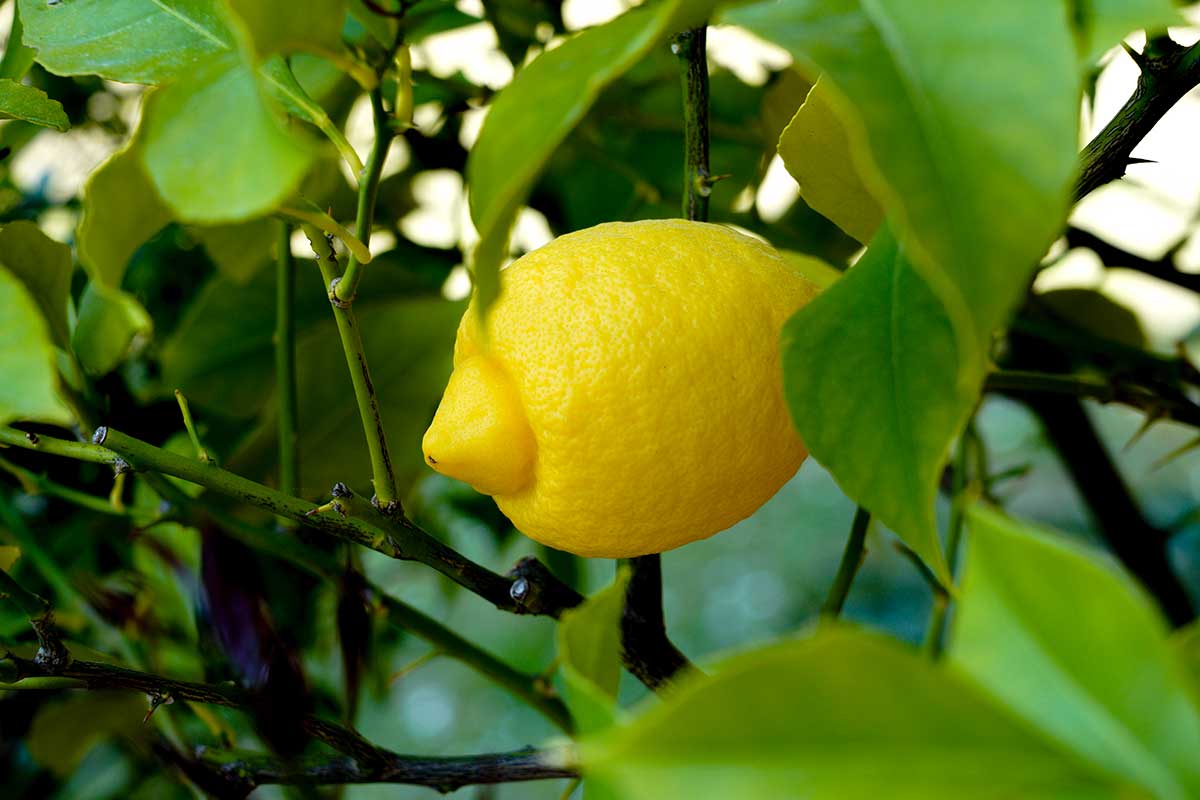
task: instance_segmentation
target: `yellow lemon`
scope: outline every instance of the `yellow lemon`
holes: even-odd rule
[[[785,320],[815,295],[818,287],[792,269],[770,246],[719,225],[678,220],[604,224],[564,236],[514,262],[502,272],[503,291],[487,316],[485,332],[472,305],[458,329],[452,377],[422,445],[427,465],[491,495],[520,531],[541,543],[584,556],[628,557],[664,551],[720,532],[754,512],[795,473],[807,453],[791,425],[782,395],[779,338]]]

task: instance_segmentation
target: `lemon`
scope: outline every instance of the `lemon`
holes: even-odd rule
[[[768,245],[719,225],[678,220],[656,220],[628,223],[609,223],[563,236],[512,263],[502,274],[503,292],[487,314],[485,331],[472,304],[458,328],[452,376],[422,445],[427,465],[489,494],[520,531],[541,543],[583,556],[628,557],[664,551],[718,533],[754,512],[795,473],[807,453],[792,427],[782,396],[779,339],[784,321],[818,292],[815,285],[795,271]]]

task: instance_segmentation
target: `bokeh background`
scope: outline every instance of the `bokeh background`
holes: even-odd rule
[[[612,580],[614,564],[546,552],[511,529],[489,500],[422,467],[418,443],[447,378],[453,332],[471,286],[463,261],[478,238],[467,214],[463,167],[492,97],[522,64],[578,29],[604,22],[631,4],[608,0],[460,2],[440,13],[413,48],[416,92],[415,128],[396,139],[385,168],[370,265],[357,308],[410,510],[424,526],[475,559],[502,571],[522,555],[537,553],[582,591],[593,592]],[[276,223],[265,220],[209,230],[171,225],[138,251],[122,285],[137,306],[93,360],[91,380],[109,423],[151,442],[180,443],[182,429],[171,391],[187,392],[207,443],[226,466],[270,482],[274,471],[273,274],[269,266]],[[773,500],[733,530],[664,555],[666,617],[671,636],[696,661],[796,632],[811,623],[833,576],[854,509],[826,472],[810,460]],[[1128,268],[1123,260],[1173,261],[1181,271],[1200,274],[1200,96],[1194,91],[1172,110],[1137,150],[1128,178],[1091,194],[1072,215],[1073,234],[1050,253],[1036,290],[1089,289],[1126,308],[1148,347],[1170,355],[1183,346],[1200,355],[1200,296]],[[677,216],[682,168],[681,106],[677,65],[665,46],[609,89],[555,155],[518,221],[513,255],[535,248],[559,234],[608,220]],[[195,533],[174,525],[141,532],[129,519],[79,511],[0,472],[0,483],[40,539],[43,555],[161,673],[195,678],[208,672],[196,619],[198,547]],[[713,172],[730,175],[713,190],[712,217],[844,268],[856,256],[857,244],[806,207],[774,151],[775,141],[810,85],[785,53],[733,27],[710,30]],[[146,754],[140,698],[0,691],[0,795],[6,798],[164,798],[189,796]],[[543,741],[556,733],[544,719],[454,660],[432,656],[427,643],[375,624],[357,725],[368,738],[400,752],[446,754],[507,749]],[[141,88],[93,79],[62,79],[35,68],[29,80],[65,104],[73,128],[64,134],[0,120],[0,145],[13,151],[0,165],[0,222],[33,219],[53,238],[73,243],[85,177],[126,139],[139,115]],[[346,371],[308,243],[297,237],[303,494],[320,499],[337,479],[365,488],[369,476]],[[1164,422],[1140,433],[1143,417],[1127,409],[1089,404],[1089,412],[1152,523],[1171,532],[1174,563],[1200,602],[1200,447],[1188,450],[1189,430]],[[1092,539],[1093,523],[1032,415],[1015,402],[992,398],[977,416],[996,495],[1016,514]],[[553,668],[553,622],[502,614],[423,567],[364,553],[363,567],[374,580],[527,673]],[[278,622],[290,632],[322,708],[338,713],[342,681],[335,594],[266,561],[261,580]],[[867,558],[844,615],[916,643],[923,638],[932,601],[929,587],[886,530],[872,529]],[[293,67],[364,157],[371,138],[370,107],[358,88],[315,59],[297,56]],[[1110,55],[1082,109],[1081,144],[1107,122],[1133,90],[1136,66],[1118,50]],[[208,721],[178,706],[165,708],[196,741],[256,741],[244,718],[216,710]],[[352,218],[354,198],[343,170],[330,156],[306,184],[305,193],[342,219]],[[112,486],[103,470],[21,456],[21,465],[104,497]],[[462,791],[478,798],[557,798],[564,782]],[[343,797],[431,797],[430,790],[390,786],[347,788]],[[59,613],[63,628],[104,649],[80,607]],[[0,605],[0,643],[27,639],[24,619]],[[129,507],[151,515],[155,500],[135,480],[123,496]],[[1130,328],[1076,309],[1077,322],[1109,334]],[[11,25],[13,1],[0,2],[0,42]],[[634,704],[644,691],[630,678],[622,699]],[[85,278],[77,272],[74,298],[84,308]],[[1175,39],[1190,44],[1200,31],[1178,30]],[[256,797],[286,795],[270,787]]]

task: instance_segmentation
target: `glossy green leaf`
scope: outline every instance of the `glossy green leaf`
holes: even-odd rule
[[[478,300],[485,308],[499,292],[499,268],[507,253],[511,226],[533,183],[554,150],[581,119],[604,89],[670,34],[703,20],[712,5],[711,0],[666,0],[651,7],[628,11],[609,23],[588,30],[532,61],[494,100],[468,160],[467,171],[471,215],[480,235],[473,266]]]
[[[311,162],[312,152],[297,135],[284,129],[264,100],[255,72],[232,55],[211,60],[158,92],[155,103],[146,110],[142,149],[143,163],[160,196],[179,220],[202,223],[240,222],[273,210],[296,188]]]
[[[90,174],[84,185],[82,195],[83,213],[77,236],[79,259],[94,280],[111,288],[119,287],[127,265],[137,249],[171,220],[171,212],[163,203],[142,165],[141,138],[143,129],[139,128],[130,141]],[[149,114],[157,100],[157,93],[150,93],[143,102],[143,114]]]
[[[65,349],[69,342],[68,306],[73,263],[69,247],[46,236],[36,224],[28,221],[17,221],[5,225],[0,231],[0,266],[6,268],[23,283],[39,307],[48,326],[54,343]]]
[[[345,0],[224,0],[244,24],[257,52],[263,56],[278,52],[305,50],[337,53],[342,49],[341,36],[345,14]]]
[[[1106,558],[1060,537],[1037,531],[990,509],[977,506],[969,515],[969,546],[949,653],[952,661],[1010,707],[1100,770],[1139,784],[1161,799],[1200,796],[1200,716],[1181,661],[1168,642],[1165,622],[1146,592]]]
[[[1187,24],[1171,0],[1076,0],[1067,4],[1069,10],[1074,16],[1073,20],[1080,39],[1082,60],[1085,67],[1095,64],[1106,51],[1115,46],[1127,35],[1139,29],[1148,29],[1152,31],[1164,31],[1167,27]]]
[[[13,20],[4,52],[0,59],[0,79],[21,80],[35,61],[36,51],[24,44],[24,30],[19,7],[14,7]]]
[[[626,800],[686,797],[692,800],[780,800],[892,798],[902,800],[937,797],[1083,799],[1131,796],[1043,739],[954,672],[936,665],[891,639],[833,625],[807,639],[784,642],[738,656],[714,668],[709,676],[685,683],[627,725],[616,727],[581,745],[584,773]]]
[[[838,225],[842,230],[864,244],[870,241],[883,222],[883,211],[860,177],[847,130],[834,107],[835,102],[823,81],[818,81],[779,138],[778,151],[787,169],[800,185],[801,194],[809,206]],[[860,149],[859,158],[866,156]]]
[[[96,74],[120,82],[155,84],[185,76],[210,57],[234,49],[234,41],[215,0],[68,0],[51,4],[43,0],[18,0],[23,18],[27,43],[37,49],[37,59],[48,71],[62,75]]]
[[[40,421],[64,425],[70,424],[71,418],[57,393],[58,379],[55,350],[48,325],[35,299],[20,279],[6,269],[0,268],[0,376],[5,376],[0,382],[0,425],[16,420]]]
[[[1074,41],[1062,4],[1041,0],[995,0],[950,6],[937,0],[818,0],[806,3],[761,3],[732,10],[725,17],[784,47],[801,61],[819,66],[829,89],[849,101],[838,108],[854,109],[861,124],[850,124],[852,137],[869,153],[880,174],[865,180],[878,193],[914,263],[946,306],[961,338],[960,359],[980,358],[970,350],[986,351],[991,335],[1025,291],[1029,276],[1064,220],[1076,162],[1079,82],[1074,57]],[[854,159],[861,170],[868,159]]]
[[[59,102],[48,97],[42,90],[7,79],[0,79],[0,119],[14,119],[23,120],[44,127],[65,131],[70,128],[70,123],[62,106]]]
[[[132,295],[91,282],[81,297],[76,327],[72,335],[71,345],[84,370],[93,375],[105,375],[125,360],[138,340],[144,341],[152,334],[153,324],[147,312]]]
[[[973,409],[975,395],[962,387],[955,331],[939,301],[907,259],[906,254],[885,225],[862,258],[833,286],[816,297],[787,323],[783,336],[784,388],[794,422],[812,455],[831,472],[843,490],[896,532],[944,581],[948,576],[937,533],[934,506],[941,470],[951,445]]]
[[[565,612],[557,628],[558,651],[564,687],[564,698],[581,733],[595,732],[612,724],[615,716],[621,668],[621,640],[620,621],[624,608],[625,592],[629,579],[629,569],[622,569],[612,584],[588,599],[583,605]]]

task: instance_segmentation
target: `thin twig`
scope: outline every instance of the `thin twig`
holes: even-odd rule
[[[1114,402],[1140,409],[1147,413],[1200,428],[1200,407],[1181,393],[1176,397],[1166,397],[1162,391],[1145,387],[1116,378],[1068,373],[1056,373],[1016,369],[1004,369],[991,372],[985,380],[985,391],[1022,396],[1032,393],[1070,396],[1096,400],[1102,403]]]
[[[840,615],[854,579],[866,555],[865,542],[871,518],[870,512],[860,505],[856,511],[849,534],[837,572],[821,611],[827,617],[835,618]]]
[[[336,293],[339,278],[338,260],[331,244],[322,232],[306,224],[303,228],[317,256],[319,267],[328,290],[328,295],[349,371],[371,463],[376,504],[384,513],[401,517],[403,513],[400,503],[379,403],[370,374],[356,316],[351,305],[340,300]]]
[[[685,139],[683,213],[686,219],[704,221],[708,219],[709,198],[713,181],[709,166],[709,81],[706,54],[706,25],[680,33],[673,41],[672,50],[681,61],[681,78],[684,97],[684,135]]]
[[[382,90],[378,87],[369,93],[374,125],[374,139],[363,174],[360,176],[356,217],[356,237],[369,246],[375,211],[376,201],[383,168],[393,138],[395,134],[389,123],[388,115],[383,105]],[[346,267],[336,287],[331,290],[342,304],[350,304],[354,301],[361,278],[361,264],[352,252],[348,258]]]

